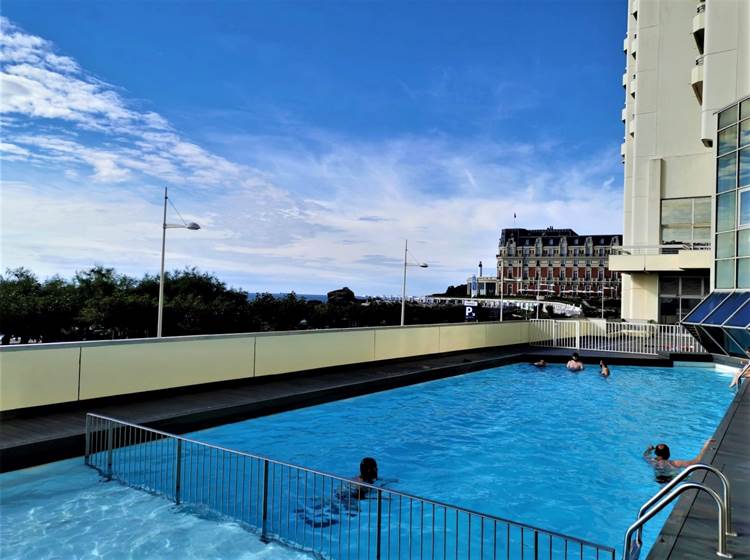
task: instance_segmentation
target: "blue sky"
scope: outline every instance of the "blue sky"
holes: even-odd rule
[[[347,285],[360,294],[398,294],[403,238],[409,238],[415,258],[432,264],[410,274],[410,291],[419,295],[462,282],[480,260],[492,264],[500,228],[517,225],[573,227],[581,233],[620,233],[622,169],[619,159],[625,1],[377,2],[50,2],[4,1],[2,29],[2,267],[25,266],[45,276],[102,264],[135,274],[159,270],[161,188],[167,184],[181,214],[204,225],[200,232],[169,231],[168,267],[196,266],[246,290],[315,293]]]

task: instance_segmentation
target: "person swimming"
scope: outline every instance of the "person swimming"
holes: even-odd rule
[[[548,365],[546,361],[542,359],[532,364],[538,368],[543,368],[547,366]]]
[[[609,377],[611,373],[607,364],[602,360],[601,359],[599,363],[600,367],[600,373],[602,377]]]
[[[378,480],[378,466],[376,460],[371,457],[366,457],[361,460],[359,468],[359,475],[351,479],[355,482],[359,482],[372,485]],[[370,488],[357,485],[352,487],[352,497],[359,499],[364,499],[370,491]]]
[[[584,365],[580,359],[578,352],[574,352],[571,357],[571,359],[567,362],[566,366],[569,371],[577,372],[584,370]]]
[[[707,449],[715,440],[709,439],[705,443],[698,455],[694,459],[686,460],[682,460],[670,459],[671,453],[669,446],[663,443],[650,446],[644,451],[643,456],[644,460],[654,468],[655,476],[655,480],[659,483],[663,484],[671,481],[678,472],[684,468],[698,463]]]

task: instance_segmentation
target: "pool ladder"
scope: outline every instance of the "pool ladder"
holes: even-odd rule
[[[718,510],[718,545],[716,555],[722,558],[732,558],[731,554],[727,551],[726,536],[738,536],[732,529],[731,502],[731,490],[729,481],[726,476],[713,466],[702,464],[696,464],[688,467],[677,476],[644,504],[639,511],[637,520],[628,529],[625,536],[623,551],[623,560],[638,560],[642,545],[642,533],[643,525],[656,515],[679,495],[688,490],[706,491],[714,500]],[[696,470],[705,470],[714,474],[720,479],[723,489],[721,498],[714,490],[702,483],[682,481]],[[637,530],[636,541],[632,542],[633,535]]]

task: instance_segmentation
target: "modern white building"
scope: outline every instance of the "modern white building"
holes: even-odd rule
[[[626,130],[621,150],[624,164],[624,232],[622,254],[610,258],[609,269],[622,273],[622,318],[671,322],[682,320],[713,289],[750,289],[750,264],[747,233],[750,226],[750,146],[750,119],[750,104],[740,104],[750,93],[750,0],[629,0],[627,33],[623,46],[627,63],[622,83],[626,95],[622,118]]]

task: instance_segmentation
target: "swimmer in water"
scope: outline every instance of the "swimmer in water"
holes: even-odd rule
[[[359,470],[359,475],[351,479],[354,481],[373,485],[378,479],[378,466],[376,460],[370,457],[366,457],[361,460]],[[368,487],[356,486],[352,490],[352,496],[358,499],[364,499],[370,491]]]
[[[609,368],[603,360],[600,360],[600,373],[602,377],[608,377],[610,376],[610,372]]]
[[[716,440],[710,439],[706,441],[700,452],[694,459],[688,460],[682,460],[670,459],[670,450],[667,444],[661,443],[655,446],[650,446],[643,452],[643,458],[654,468],[656,481],[660,483],[668,483],[677,473],[681,469],[698,463],[707,449]]]
[[[566,366],[569,371],[576,372],[584,370],[584,365],[581,360],[577,352],[574,352],[571,357],[571,359],[567,362]]]
[[[546,361],[542,359],[532,364],[538,368],[543,368],[547,366],[548,365]]]

